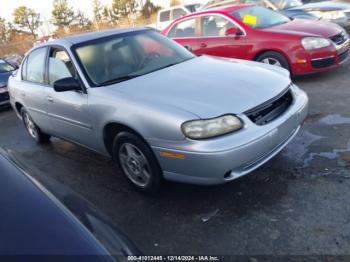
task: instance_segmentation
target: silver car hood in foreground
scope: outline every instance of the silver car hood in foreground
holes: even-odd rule
[[[201,56],[177,65],[142,76],[129,81],[124,82],[108,87],[118,92],[122,92],[132,99],[136,99],[155,106],[163,104],[191,112],[201,118],[210,118],[229,113],[239,114],[255,107],[278,95],[281,92],[290,84],[289,72],[283,69],[265,64],[247,61],[232,59],[224,59],[205,56]]]

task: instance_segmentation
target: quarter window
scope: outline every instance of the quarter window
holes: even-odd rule
[[[216,37],[214,36],[221,37],[225,36],[226,30],[233,27],[237,27],[234,24],[227,19],[221,16],[213,15],[209,15],[211,16],[206,16],[202,17],[202,27],[201,25],[202,31],[202,36],[206,37],[207,36]]]
[[[25,72],[22,71],[23,80],[24,80],[37,83],[44,83],[44,74],[45,60],[47,49],[48,48],[40,48],[31,52],[28,57],[26,62],[25,63],[26,67],[25,65],[22,69],[27,71]]]
[[[168,37],[174,38],[191,37],[195,37],[195,33],[196,19],[194,18],[190,19],[188,19],[180,22],[174,25],[168,34]]]
[[[49,83],[52,87],[54,83],[54,82],[61,79],[70,77],[74,77],[75,78],[77,76],[76,71],[72,62],[66,51],[58,49],[55,49],[50,52],[51,53],[49,59]]]

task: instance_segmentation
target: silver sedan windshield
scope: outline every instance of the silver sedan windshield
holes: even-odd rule
[[[87,77],[93,86],[104,86],[123,81],[159,70],[185,61],[195,57],[194,55],[181,46],[152,30],[143,30],[124,35],[116,35],[103,39],[97,39],[92,42],[84,43],[75,48],[76,54],[84,70]]]

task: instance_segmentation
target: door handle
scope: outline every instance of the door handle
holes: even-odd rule
[[[207,44],[205,43],[201,43],[200,46],[202,48],[206,48],[207,46]]]
[[[47,99],[49,102],[53,102],[54,101],[52,97],[50,96],[48,96]]]

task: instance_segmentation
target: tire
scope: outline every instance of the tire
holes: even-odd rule
[[[23,108],[21,110],[21,114],[23,122],[24,125],[29,134],[36,142],[40,144],[47,143],[50,141],[51,136],[41,131],[39,127],[35,124],[28,112]]]
[[[290,71],[290,67],[288,62],[286,58],[281,54],[277,52],[272,51],[268,51],[260,55],[256,58],[256,61],[273,65],[279,66]],[[275,64],[266,62],[269,60],[272,62],[278,62]]]
[[[113,144],[113,149],[112,154],[114,163],[117,169],[121,171],[131,185],[132,185],[139,191],[148,195],[156,195],[160,192],[161,186],[163,183],[163,178],[162,171],[157,160],[149,146],[138,136],[128,132],[120,132],[115,138]]]

